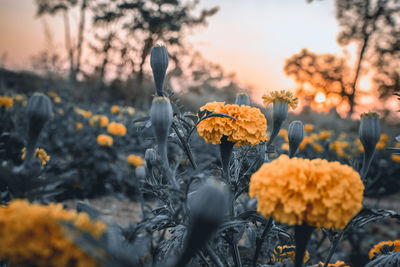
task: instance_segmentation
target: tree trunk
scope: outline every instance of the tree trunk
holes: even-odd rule
[[[69,57],[70,64],[69,69],[70,69],[69,78],[69,82],[71,83],[75,82],[75,76],[76,78],[74,64],[73,49],[71,43],[70,31],[69,20],[68,11],[66,10],[64,10],[63,14],[64,20],[65,38],[65,42],[67,53]]]
[[[78,36],[77,51],[76,65],[75,72],[75,76],[80,73],[80,69],[82,50],[84,39],[84,35],[85,21],[86,16],[84,15],[86,14],[87,0],[82,0],[82,2],[80,14],[79,32]]]

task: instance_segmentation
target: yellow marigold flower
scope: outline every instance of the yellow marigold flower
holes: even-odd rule
[[[108,124],[107,129],[108,133],[109,133],[116,136],[123,136],[125,135],[127,130],[125,126],[122,124],[114,122],[110,122],[112,123]]]
[[[299,150],[304,150],[308,144],[312,144],[313,143],[313,139],[310,137],[306,136],[300,144],[299,146]]]
[[[322,140],[326,140],[330,138],[331,134],[331,132],[329,131],[321,131],[319,134],[319,138]]]
[[[143,165],[143,159],[140,157],[133,154],[130,154],[127,158],[127,162],[131,165],[135,167],[138,167]]]
[[[121,114],[121,111],[119,107],[120,106],[114,105],[111,107],[111,112],[115,114]]]
[[[14,98],[16,101],[21,101],[26,100],[26,95],[22,94],[16,94],[15,93]]]
[[[97,143],[102,146],[109,146],[109,147],[113,145],[113,138],[110,136],[103,134],[99,134],[101,135],[98,135],[97,139]]]
[[[10,97],[0,96],[0,107],[2,106],[6,108],[7,109],[13,106],[14,100],[13,102],[13,98]]]
[[[348,265],[343,261],[337,261],[334,263],[330,263],[329,262],[328,267],[351,267]],[[313,266],[317,267],[322,267],[324,266],[324,262],[320,262],[316,265]]]
[[[240,106],[235,104],[229,104],[225,105],[225,102],[211,102],[200,108],[200,110],[207,110],[219,113],[224,113],[233,117],[236,119],[216,117],[203,120],[197,127],[198,134],[207,142],[210,142],[214,144],[220,144],[222,136],[227,136],[229,141],[234,143],[238,146],[246,145],[248,144],[253,146],[257,144],[262,140],[266,133],[267,125],[265,117],[258,108],[256,108],[244,105]]]
[[[292,262],[294,262],[295,258],[295,246],[289,246],[285,245],[283,246],[277,246],[274,250],[272,254],[272,260],[274,264],[278,262],[282,262],[287,260],[288,259]],[[304,263],[308,262],[310,258],[309,253],[306,249],[306,251],[304,257]]]
[[[249,194],[251,198],[257,197],[258,202],[257,211],[266,217],[272,216],[277,221],[291,225],[301,225],[306,222],[309,226],[340,229],[344,228],[350,219],[361,209],[363,196],[364,187],[362,182],[358,173],[349,166],[340,164],[339,162],[331,162],[321,159],[315,159],[311,160],[307,159],[295,158],[290,159],[287,155],[282,155],[278,158],[270,163],[264,163],[258,171],[254,173],[251,177],[249,188]]]
[[[132,107],[127,107],[126,110],[129,115],[132,116],[135,114],[135,109]]]
[[[34,153],[35,156],[40,160],[42,165],[44,165],[50,160],[50,156],[48,155],[47,154],[45,150],[41,148],[37,148]],[[24,160],[25,158],[26,153],[26,149],[25,146],[22,150],[22,152],[21,159]]]
[[[383,133],[382,135],[381,133],[380,140],[380,141],[387,142],[389,140],[389,136],[388,135]]]
[[[281,129],[279,133],[279,135],[283,138],[287,138],[288,136],[288,131],[285,129]]]
[[[315,151],[319,153],[322,153],[323,152],[323,148],[320,144],[316,143],[313,143],[312,146]]]
[[[59,103],[61,102],[61,98],[59,97],[57,93],[53,92],[48,92],[47,95],[52,99],[54,103]]]
[[[264,105],[266,108],[270,104],[277,101],[284,101],[288,103],[289,108],[292,108],[292,110],[296,109],[298,105],[298,98],[296,98],[294,97],[292,92],[282,90],[280,91],[275,91],[271,92],[269,96],[266,95],[262,96]]]
[[[31,204],[24,200],[13,200],[9,205],[0,207],[0,258],[7,261],[11,264],[17,266],[74,266],[79,267],[94,266],[98,266],[96,261],[75,244],[71,240],[66,234],[59,222],[63,221],[72,223],[78,228],[89,233],[98,239],[106,229],[106,225],[99,221],[95,222],[91,222],[87,214],[64,210],[61,204],[55,204],[53,203],[48,206],[36,204]]]
[[[88,118],[92,116],[92,112],[81,109],[77,107],[75,107],[74,110],[76,113],[86,118]]]
[[[288,143],[284,143],[281,145],[281,149],[285,151],[289,151],[289,144]]]
[[[385,149],[386,145],[385,142],[380,140],[376,145],[376,149],[381,150]]]
[[[80,122],[76,122],[76,129],[77,131],[81,131],[83,128],[83,124]]]
[[[314,125],[310,124],[305,124],[304,126],[304,130],[308,133],[313,131],[314,127]]]
[[[108,117],[104,115],[101,115],[100,118],[99,123],[101,127],[106,127],[108,125],[109,121]]]
[[[369,251],[369,258],[372,259],[381,254],[383,253],[381,252],[399,252],[400,250],[400,240],[397,240],[393,241],[384,241],[377,244]]]
[[[392,161],[399,163],[400,163],[400,155],[396,155],[394,153],[391,157]]]

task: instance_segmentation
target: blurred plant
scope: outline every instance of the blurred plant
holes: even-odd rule
[[[378,114],[374,112],[366,113],[361,115],[359,134],[360,140],[364,148],[364,153],[362,169],[361,168],[360,174],[363,180],[365,179],[372,161],[373,156],[375,152],[376,146],[380,138],[381,133],[380,128],[379,118]]]

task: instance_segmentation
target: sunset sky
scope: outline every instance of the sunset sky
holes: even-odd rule
[[[284,60],[305,47],[312,51],[320,53],[340,53],[342,48],[337,45],[336,40],[338,25],[335,18],[334,1],[314,1],[311,5],[304,0],[201,0],[199,7],[207,7],[220,6],[220,11],[210,19],[208,27],[202,27],[194,30],[193,34],[188,38],[197,50],[202,52],[205,58],[221,64],[227,72],[235,72],[239,81],[244,85],[250,85],[257,91],[261,93],[274,89],[289,89],[293,87],[293,81],[284,75],[283,70]],[[30,58],[46,44],[43,32],[42,21],[35,17],[35,6],[33,0],[0,0],[0,31],[2,35],[0,46],[0,54],[7,53],[6,66],[16,69],[27,69],[31,68]],[[46,18],[58,47],[63,48],[64,33],[61,16]],[[71,22],[78,21],[78,13],[71,15]]]

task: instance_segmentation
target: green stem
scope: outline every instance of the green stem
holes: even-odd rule
[[[304,257],[306,250],[307,244],[309,240],[314,229],[314,227],[311,227],[306,224],[304,224],[300,226],[295,226],[295,241],[296,245],[295,252],[295,267],[302,267],[303,265]]]

